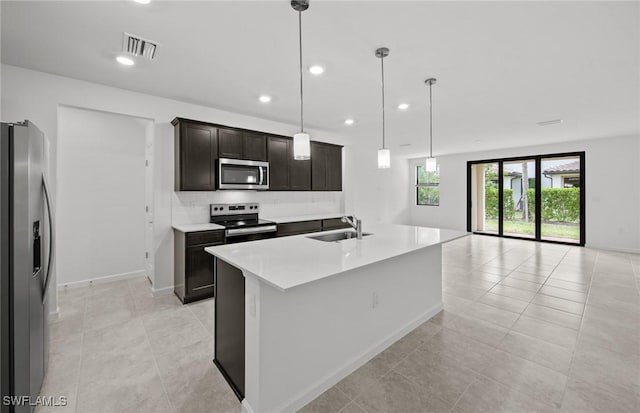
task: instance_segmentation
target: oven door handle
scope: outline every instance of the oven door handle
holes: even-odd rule
[[[268,226],[245,228],[229,229],[224,232],[227,237],[232,237],[236,236],[258,234],[262,233],[277,232],[277,225],[268,225]]]

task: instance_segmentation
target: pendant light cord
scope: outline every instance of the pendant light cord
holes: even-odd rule
[[[303,12],[299,11],[299,59],[300,81],[300,119],[301,133],[304,133],[303,118],[304,105],[303,96],[303,79],[302,56],[302,21],[301,16]]]
[[[430,125],[430,140],[429,157],[433,159],[432,150],[433,139],[432,116],[432,83],[434,82],[429,82],[429,105]]]
[[[382,85],[382,139],[382,144],[383,142],[382,148],[385,149],[385,98],[384,77],[384,55],[382,55],[381,60]]]

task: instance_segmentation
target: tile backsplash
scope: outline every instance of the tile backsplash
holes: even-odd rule
[[[314,192],[308,191],[292,192],[235,191],[227,190],[211,192],[192,192],[186,191],[173,193],[172,202],[172,224],[196,224],[209,222],[209,205],[213,203],[235,203],[256,202],[260,203],[260,218],[270,218],[316,214],[344,213],[344,192]]]

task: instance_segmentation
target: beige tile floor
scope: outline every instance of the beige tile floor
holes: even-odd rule
[[[397,342],[301,410],[307,412],[373,413],[378,412],[576,412],[640,412],[640,256],[634,255],[473,235],[446,245],[443,250],[444,311]],[[211,300],[184,306],[173,296],[152,299],[146,279],[137,279],[60,292],[60,318],[51,325],[51,357],[43,395],[67,395],[70,406],[44,409],[39,412],[239,412],[241,406],[211,362],[213,322],[213,304]]]

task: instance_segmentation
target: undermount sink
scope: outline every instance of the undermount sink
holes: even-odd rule
[[[313,236],[309,236],[306,238],[327,242],[335,242],[344,240],[349,239],[357,238],[355,231],[346,231],[340,232]],[[371,233],[362,233],[362,237],[372,235]]]

